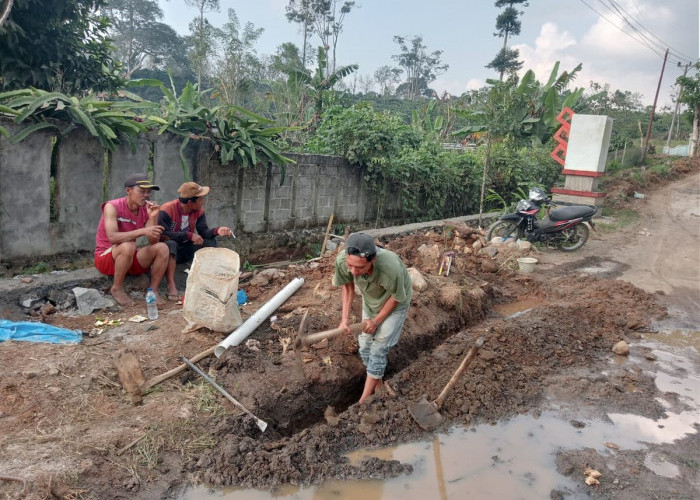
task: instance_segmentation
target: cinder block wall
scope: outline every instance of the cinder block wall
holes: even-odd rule
[[[166,135],[140,136],[134,153],[127,144],[108,154],[97,141],[82,129],[76,129],[62,139],[57,147],[56,171],[51,173],[51,158],[54,139],[50,132],[39,131],[14,145],[0,135],[0,262],[93,249],[101,202],[124,196],[123,180],[131,173],[148,171],[151,164],[155,181],[162,189],[153,196],[161,204],[177,197],[177,189],[185,178],[179,155],[181,137]],[[189,179],[211,187],[206,207],[209,226],[230,226],[238,233],[260,233],[325,226],[331,213],[337,223],[363,223],[376,217],[377,203],[365,194],[362,170],[351,166],[343,157],[288,154],[298,164],[287,165],[284,184],[280,185],[282,170],[281,166],[260,164],[253,168],[219,164],[217,155],[207,143],[191,141],[185,150]],[[50,178],[55,180],[54,217],[51,217]],[[14,134],[20,129],[3,120],[3,126]],[[386,206],[398,206],[397,200],[385,200]]]

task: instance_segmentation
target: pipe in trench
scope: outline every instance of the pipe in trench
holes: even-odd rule
[[[281,290],[257,311],[235,330],[225,339],[216,346],[214,353],[218,359],[229,346],[236,346],[241,343],[260,326],[265,319],[269,316],[304,284],[304,278],[295,278]]]

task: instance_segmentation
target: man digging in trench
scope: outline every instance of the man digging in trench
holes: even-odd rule
[[[163,229],[156,223],[160,205],[150,201],[151,190],[159,190],[158,186],[152,184],[144,174],[133,174],[125,180],[126,197],[104,202],[101,207],[102,213],[97,229],[94,259],[95,267],[103,274],[114,277],[110,293],[118,303],[124,306],[131,306],[135,304],[123,289],[126,275],[140,275],[150,271],[150,286],[156,294],[158,303],[162,302],[157,291],[168,264],[168,247],[163,243],[158,243]],[[137,249],[135,240],[141,236],[146,236],[150,245]]]
[[[367,370],[367,375],[360,403],[378,390],[381,386],[387,363],[387,356],[389,349],[397,344],[405,320],[412,296],[412,282],[405,266],[397,254],[376,246],[372,237],[364,233],[352,233],[347,239],[344,250],[336,257],[333,281],[334,286],[342,286],[342,314],[339,328],[344,328],[350,334],[349,321],[356,284],[362,296],[362,307],[363,329],[358,338],[360,356]]]
[[[194,182],[184,182],[178,190],[179,198],[161,205],[157,223],[165,229],[162,236],[164,243],[168,246],[170,255],[166,275],[168,286],[168,299],[175,301],[180,299],[175,280],[176,264],[192,261],[195,252],[204,247],[217,247],[216,236],[233,236],[232,230],[227,227],[219,227],[209,228],[206,218],[204,207],[205,196],[210,192],[209,186],[201,186]]]

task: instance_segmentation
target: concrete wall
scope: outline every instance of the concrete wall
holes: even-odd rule
[[[183,137],[168,135],[143,135],[136,140],[134,153],[127,144],[108,154],[85,130],[79,128],[66,135],[57,147],[57,160],[53,176],[55,181],[55,216],[52,221],[50,210],[50,193],[52,134],[43,132],[33,133],[15,146],[0,136],[0,260],[5,261],[46,256],[81,250],[90,251],[94,248],[95,231],[99,220],[101,202],[124,196],[124,179],[133,172],[147,172],[152,160],[154,180],[162,188],[153,197],[162,203],[177,197],[177,189],[185,178],[179,155]],[[280,185],[282,170],[280,166],[260,164],[254,168],[220,164],[217,155],[208,143],[191,141],[185,149],[189,179],[212,188],[206,204],[207,218],[211,226],[231,226],[237,234],[262,233],[319,227],[324,229],[331,214],[337,223],[354,223],[360,225],[376,216],[377,205],[366,196],[362,171],[349,165],[343,157],[287,154],[297,161],[297,165],[287,165],[284,185]],[[18,129],[4,120],[2,125],[14,134]],[[386,200],[385,206],[398,206],[397,200]]]

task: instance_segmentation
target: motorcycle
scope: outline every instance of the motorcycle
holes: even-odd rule
[[[501,237],[505,242],[509,239],[525,239],[531,242],[542,242],[566,252],[576,251],[585,244],[589,236],[589,230],[587,224],[595,231],[595,226],[591,220],[597,211],[597,207],[584,205],[562,205],[561,208],[550,209],[560,205],[550,199],[542,189],[535,187],[529,190],[528,199],[519,201],[516,207],[516,212],[503,215],[488,228],[487,241],[495,237]],[[544,206],[547,210],[547,217],[538,220],[537,215]]]

